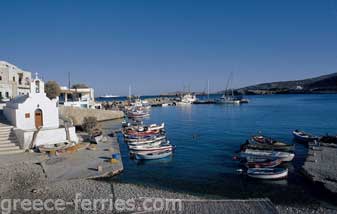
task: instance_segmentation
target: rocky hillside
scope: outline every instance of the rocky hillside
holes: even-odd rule
[[[263,94],[286,93],[337,93],[337,73],[333,73],[331,74],[307,79],[291,81],[286,81],[266,83],[250,86],[238,89],[237,92],[245,94]]]

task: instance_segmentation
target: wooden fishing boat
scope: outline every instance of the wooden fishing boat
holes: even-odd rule
[[[264,150],[270,150],[281,151],[290,152],[294,151],[295,147],[294,144],[278,145],[279,144],[273,145],[275,144],[269,144],[255,143],[251,141],[247,141],[247,142],[241,145],[240,147],[241,151],[247,149]]]
[[[263,159],[265,160],[260,159],[260,160],[257,159],[253,161],[247,161],[244,165],[248,168],[273,168],[281,164],[282,162],[282,160],[280,159]]]
[[[142,137],[130,137],[132,136],[125,138],[124,137],[125,142],[130,143],[137,142],[135,143],[140,142],[147,142],[147,143],[159,140],[165,139],[166,137],[166,135],[164,134],[156,134],[158,135],[154,135]]]
[[[70,145],[71,147],[71,143],[70,143],[66,141],[64,142],[62,142],[54,144],[47,144],[41,145],[37,147],[39,151],[39,152],[43,153],[53,151],[55,151],[68,148]]]
[[[167,151],[151,152],[139,152],[135,153],[135,158],[138,160],[149,160],[160,159],[171,156],[172,155],[172,151],[168,150]]]
[[[267,144],[275,146],[288,146],[289,144],[279,141],[272,139],[272,138],[261,135],[255,135],[257,136],[253,136],[251,140],[257,143],[263,144]]]
[[[319,137],[312,135],[308,133],[303,132],[303,131],[296,130],[292,132],[293,135],[295,140],[301,142],[307,143],[310,142],[314,142],[314,141],[319,139]]]
[[[241,158],[245,158],[250,156],[257,157],[265,158],[280,159],[285,162],[288,162],[293,160],[295,156],[294,153],[284,152],[277,151],[263,150],[257,150],[247,149],[244,151],[240,152]]]
[[[282,179],[287,177],[288,175],[288,169],[284,168],[251,168],[247,170],[247,174],[249,177],[261,179]]]
[[[130,147],[130,150],[134,152],[143,152],[158,151],[162,151],[171,150],[171,151],[175,149],[175,146],[173,145],[167,144],[163,144],[165,145],[152,146],[154,145],[146,146],[140,146]]]
[[[127,113],[127,116],[130,118],[141,118],[146,117],[150,115],[148,112],[144,111],[131,111]]]
[[[123,135],[126,137],[132,136],[137,137],[149,136],[152,135],[158,134],[161,132],[158,130],[155,130],[151,131],[145,131],[141,132],[137,131],[128,131]]]
[[[166,140],[157,140],[159,141],[148,142],[142,143],[144,142],[139,142],[129,143],[128,145],[129,149],[141,148],[147,146],[158,146],[164,143],[166,143]]]

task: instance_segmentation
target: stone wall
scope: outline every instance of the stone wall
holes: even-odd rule
[[[76,126],[82,125],[84,117],[90,117],[88,116],[96,117],[98,122],[99,121],[104,121],[117,119],[122,118],[124,117],[124,113],[121,111],[104,110],[98,109],[87,109],[75,107],[71,107],[61,106],[59,108],[59,113],[62,118],[67,118],[71,119]]]

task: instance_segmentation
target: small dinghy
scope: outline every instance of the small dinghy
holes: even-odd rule
[[[252,161],[247,161],[244,165],[248,168],[273,168],[280,165],[282,162],[282,160],[280,159],[256,159]]]
[[[280,159],[285,162],[288,162],[293,160],[295,156],[293,153],[276,151],[262,150],[258,150],[246,149],[246,150],[241,152],[241,158],[254,157],[263,158],[276,159]]]
[[[311,135],[311,134],[303,132],[303,131],[296,130],[292,132],[293,135],[295,140],[301,142],[307,143],[310,142],[314,142],[314,141],[319,139],[319,137]]]
[[[249,177],[261,179],[282,179],[287,177],[288,175],[288,169],[280,168],[251,168],[247,170],[247,174]]]
[[[153,152],[139,152],[135,153],[135,158],[138,160],[149,160],[160,159],[171,156],[172,155],[172,151],[168,150],[167,151]]]

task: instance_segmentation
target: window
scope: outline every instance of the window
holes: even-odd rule
[[[9,92],[7,92],[5,94],[7,99],[8,97],[9,99]]]
[[[30,118],[30,113],[25,113],[25,118]]]
[[[2,80],[2,76],[0,76],[0,82]]]
[[[15,82],[15,77],[13,75],[13,82]]]
[[[0,92],[0,98],[4,98],[2,96],[2,92]]]
[[[40,81],[35,81],[36,89],[36,93],[40,93]]]

